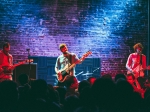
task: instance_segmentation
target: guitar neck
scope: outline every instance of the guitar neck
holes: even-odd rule
[[[83,55],[79,60],[75,61],[72,65],[67,68],[67,70],[71,70],[72,68],[76,66],[76,64],[77,64],[83,61],[86,57],[90,55],[92,53],[89,51]]]
[[[74,66],[75,67],[76,64],[74,62],[72,65],[67,68],[67,70],[71,70]]]
[[[139,71],[142,71],[149,70],[149,66],[145,67],[147,68],[140,68]]]
[[[25,61],[21,61],[23,62],[20,62],[16,64],[13,65],[13,67],[16,67],[25,63]]]
[[[82,61],[84,60],[81,58],[78,60],[70,66],[69,66],[67,70],[71,70],[72,68],[76,66],[76,64],[77,64]]]

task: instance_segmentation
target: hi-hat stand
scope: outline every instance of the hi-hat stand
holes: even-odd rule
[[[28,58],[29,62],[28,65],[29,70],[28,68],[29,72],[28,73],[29,80],[30,82],[30,77],[31,73],[30,75],[31,71],[31,67],[30,54],[30,49],[26,49],[26,50],[28,53]]]

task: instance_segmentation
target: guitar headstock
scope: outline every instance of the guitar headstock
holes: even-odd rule
[[[92,52],[91,51],[87,51],[83,56],[84,57],[86,57],[92,54]]]
[[[80,61],[82,61],[87,57],[93,53],[91,51],[87,51],[80,59]]]
[[[19,62],[18,63],[13,65],[14,67],[18,66],[22,64],[28,63],[31,62],[29,63],[33,62],[33,59],[29,59]]]
[[[33,59],[28,59],[27,58],[26,63],[30,63],[33,62]]]

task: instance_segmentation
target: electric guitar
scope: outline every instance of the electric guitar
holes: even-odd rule
[[[69,70],[71,70],[74,66],[75,68],[75,65],[80,63],[80,62],[84,61],[86,57],[87,57],[91,54],[93,53],[90,51],[87,52],[78,60],[74,63],[72,64],[68,67],[68,65],[67,65],[62,69],[59,71],[62,73],[59,73],[56,75],[59,82],[64,82],[69,75]]]
[[[127,74],[131,74],[130,73],[134,75],[136,79],[137,78],[140,77],[144,77],[144,70],[150,70],[150,65],[148,66],[144,69],[143,69],[141,65],[139,65],[131,71],[133,71],[134,72],[128,71],[127,70]]]
[[[25,60],[17,63],[11,66],[0,66],[0,75],[3,74],[10,75],[17,66],[24,64],[28,62],[33,62],[33,59],[27,59],[29,60]]]

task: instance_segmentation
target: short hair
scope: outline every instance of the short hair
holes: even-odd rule
[[[141,43],[138,43],[133,46],[134,50],[135,52],[137,48],[139,48],[143,49],[143,47]]]
[[[11,45],[7,42],[6,41],[3,45],[3,50],[5,46],[6,47],[10,46]]]
[[[67,45],[63,43],[59,45],[59,49],[60,49],[66,46]]]

